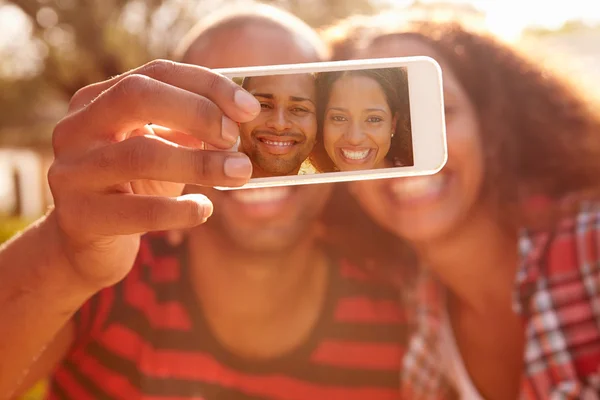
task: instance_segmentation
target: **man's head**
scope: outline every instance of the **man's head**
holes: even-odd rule
[[[225,68],[325,61],[327,55],[325,47],[316,33],[301,20],[283,11],[264,5],[252,5],[237,13],[219,13],[208,17],[207,22],[202,22],[188,36],[179,49],[177,60],[213,68]],[[219,191],[211,188],[189,187],[188,191],[203,192],[216,204],[213,215],[203,227],[217,232],[233,246],[232,250],[266,253],[271,252],[285,252],[311,233],[311,229],[318,220],[330,194],[330,185],[321,184],[267,189],[228,191]]]
[[[282,75],[259,76],[244,79],[243,87],[257,98],[261,104],[261,113],[252,121],[240,125],[240,149],[250,157],[254,166],[254,177],[268,176],[297,175],[301,165],[313,149],[317,133],[315,77],[311,74],[286,74]]]
[[[325,60],[329,56],[327,47],[314,30],[300,19],[287,12],[271,6],[251,2],[231,11],[229,7],[208,16],[199,22],[185,37],[175,51],[175,57],[177,61],[204,66],[210,68],[226,68],[316,62]]]

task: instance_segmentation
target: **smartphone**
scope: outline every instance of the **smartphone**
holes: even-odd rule
[[[253,121],[240,124],[240,138],[237,149],[248,155],[253,165],[252,179],[242,187],[217,189],[227,190],[403,177],[435,174],[447,163],[447,150],[441,69],[438,63],[430,57],[393,58],[223,69],[214,70],[233,80],[257,98],[261,105],[261,112]]]

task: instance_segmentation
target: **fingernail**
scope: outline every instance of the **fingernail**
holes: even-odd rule
[[[214,209],[213,210],[213,205],[209,200],[206,205],[205,203],[204,209],[204,213],[203,216],[205,221],[212,216]]]
[[[224,165],[224,171],[226,175],[232,178],[249,178],[252,173],[252,166],[249,159],[246,157],[236,157],[227,158]]]
[[[226,141],[231,142],[236,142],[239,136],[239,129],[237,124],[233,121],[225,116],[222,116],[222,136]]]
[[[260,111],[260,104],[253,95],[249,93],[244,90],[237,90],[234,96],[234,100],[237,106],[245,112],[253,116],[259,115]]]

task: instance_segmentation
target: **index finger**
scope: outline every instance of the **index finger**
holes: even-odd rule
[[[165,60],[156,60],[108,80],[87,86],[79,90],[72,98],[69,105],[69,113],[75,112],[83,108],[105,91],[109,89],[120,81],[131,75],[144,75],[172,86],[206,97],[217,105],[228,117],[237,122],[248,122],[254,119],[260,112],[260,104],[255,97],[230,79],[207,68],[194,65],[186,64]]]

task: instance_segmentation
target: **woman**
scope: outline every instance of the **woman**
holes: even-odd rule
[[[392,30],[372,29],[368,37],[353,42],[353,59],[424,55],[437,59],[443,70],[449,159],[446,167],[434,176],[357,182],[349,186],[361,206],[387,233],[377,232],[378,242],[389,243],[394,236],[397,247],[407,242],[418,256],[421,269],[414,294],[427,292],[428,285],[441,286],[442,300],[415,304],[415,313],[419,315],[403,372],[404,392],[409,398],[431,398],[436,396],[435,376],[447,374],[463,399],[513,399],[584,398],[600,391],[600,231],[600,206],[584,199],[586,193],[595,193],[600,182],[600,120],[572,89],[558,79],[491,37],[470,32],[454,24],[416,23]],[[357,226],[375,236],[375,230],[346,199],[345,207],[330,217],[332,224],[348,224],[342,231],[349,233]],[[391,246],[385,251],[379,244],[368,256],[375,258],[398,251]],[[338,43],[333,48],[349,48]]]
[[[317,119],[322,137],[318,138],[310,159],[319,171],[350,171],[390,167],[396,165],[412,165],[412,152],[410,128],[410,113],[408,97],[408,85],[406,72],[400,68],[381,68],[377,69],[326,72],[318,75],[317,82],[318,101],[317,112]]]

